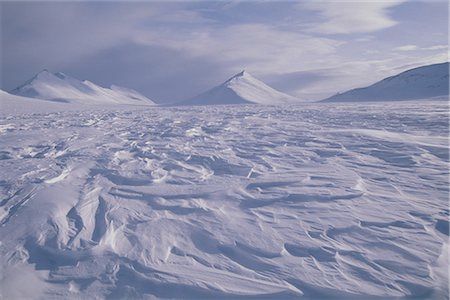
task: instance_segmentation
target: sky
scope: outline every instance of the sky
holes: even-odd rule
[[[417,66],[448,61],[448,1],[405,1],[401,0],[381,1],[317,1],[211,1],[119,2],[0,2],[1,10],[1,89],[9,91],[31,78],[42,69],[64,73],[80,79],[86,79],[106,87],[114,84],[135,89],[156,102],[165,103],[187,99],[219,84],[244,69],[252,75],[279,90],[305,100],[319,100],[351,88],[360,87]]]

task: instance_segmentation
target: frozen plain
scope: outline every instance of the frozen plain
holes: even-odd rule
[[[311,104],[275,106],[243,105],[230,106],[73,108],[63,111],[2,111],[0,122],[0,184],[1,292],[4,299],[24,297],[43,299],[66,297],[156,298],[263,298],[352,298],[380,299],[409,296],[440,299],[448,297],[448,200],[449,192],[448,105],[447,101],[425,102],[414,101],[391,103]]]

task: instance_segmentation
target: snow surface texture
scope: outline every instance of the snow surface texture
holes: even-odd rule
[[[278,91],[272,88],[261,81],[255,78],[247,72],[242,71],[229,79],[220,85],[213,88],[197,96],[177,104],[182,105],[206,105],[229,104],[245,104],[254,103],[268,105],[273,105],[298,102],[298,99]]]
[[[328,102],[348,102],[402,100],[423,99],[436,97],[440,97],[447,101],[449,100],[449,62],[424,66],[409,70],[388,78],[382,80],[368,87],[355,89],[339,94],[333,96],[321,101]]]
[[[223,297],[320,298],[329,297],[356,298],[413,296],[435,298],[448,298],[448,240],[449,236],[448,181],[448,105],[442,102],[428,102],[426,106],[415,102],[369,104],[310,104],[278,107],[253,105],[118,109],[85,109],[46,113],[1,111],[0,192],[0,241],[1,297],[6,299],[29,298],[138,298],[142,297],[211,298]]]
[[[60,72],[54,74],[46,70],[43,70],[30,80],[21,86],[10,92],[13,94],[25,97],[43,99],[66,103],[93,104],[133,104],[137,105],[150,104],[154,104],[151,100],[133,90],[112,85],[110,89],[101,87],[87,80],[81,81]]]

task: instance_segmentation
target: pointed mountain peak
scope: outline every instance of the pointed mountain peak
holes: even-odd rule
[[[43,70],[36,74],[32,79],[32,80],[37,79],[46,79],[51,78],[55,79],[58,78],[62,80],[68,79],[71,78],[71,77],[61,72],[52,73],[52,72],[47,69],[43,69]]]
[[[51,73],[48,69],[44,69],[42,70],[36,74],[33,78],[39,78],[45,76],[53,75],[53,73]]]
[[[230,104],[240,104],[249,103],[266,104],[271,105],[296,102],[298,100],[293,97],[276,90],[254,77],[244,70],[236,74],[223,83],[206,91],[199,95],[181,102],[180,105],[187,105]]]
[[[247,74],[245,70],[243,69],[241,72],[235,75],[237,77],[241,77]]]
[[[71,77],[61,72],[52,73],[52,72],[47,69],[43,69],[43,70],[36,74],[29,82],[32,82],[36,80],[42,80],[46,81],[49,80],[54,81],[72,79]]]
[[[230,82],[231,81],[235,79],[246,78],[253,78],[247,71],[243,70],[242,71],[236,74],[230,78],[226,81],[225,80],[225,84]]]
[[[43,69],[34,75],[33,77],[26,81],[21,85],[10,91],[14,94],[16,93],[23,88],[28,86],[32,84],[37,81],[44,80],[48,78],[50,78],[54,76],[48,69]]]
[[[251,76],[247,71],[246,72],[244,68],[242,71],[233,76],[234,77],[240,77]]]

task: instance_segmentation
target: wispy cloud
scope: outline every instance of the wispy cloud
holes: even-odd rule
[[[389,15],[389,9],[404,2],[403,0],[379,1],[360,0],[358,1],[325,1],[303,2],[298,5],[298,9],[305,9],[318,12],[322,18],[320,21],[312,24],[311,31],[326,34],[345,34],[371,32],[390,27],[398,23]]]
[[[414,51],[418,50],[431,51],[435,51],[448,49],[448,45],[437,45],[426,47],[419,47],[416,45],[405,45],[397,47],[396,47],[392,50],[397,51]]]
[[[402,46],[396,47],[392,50],[397,51],[413,51],[419,49],[416,45],[404,45]]]
[[[315,37],[292,31],[281,30],[271,25],[256,24],[243,24],[220,27],[209,27],[198,29],[194,31],[182,29],[157,31],[142,31],[135,35],[134,41],[141,44],[164,46],[173,49],[181,49],[193,57],[204,57],[215,60],[227,66],[232,71],[244,67],[248,68],[255,73],[263,74],[285,72],[292,72],[304,67],[317,56],[323,56],[332,55],[343,42],[327,38]]]

